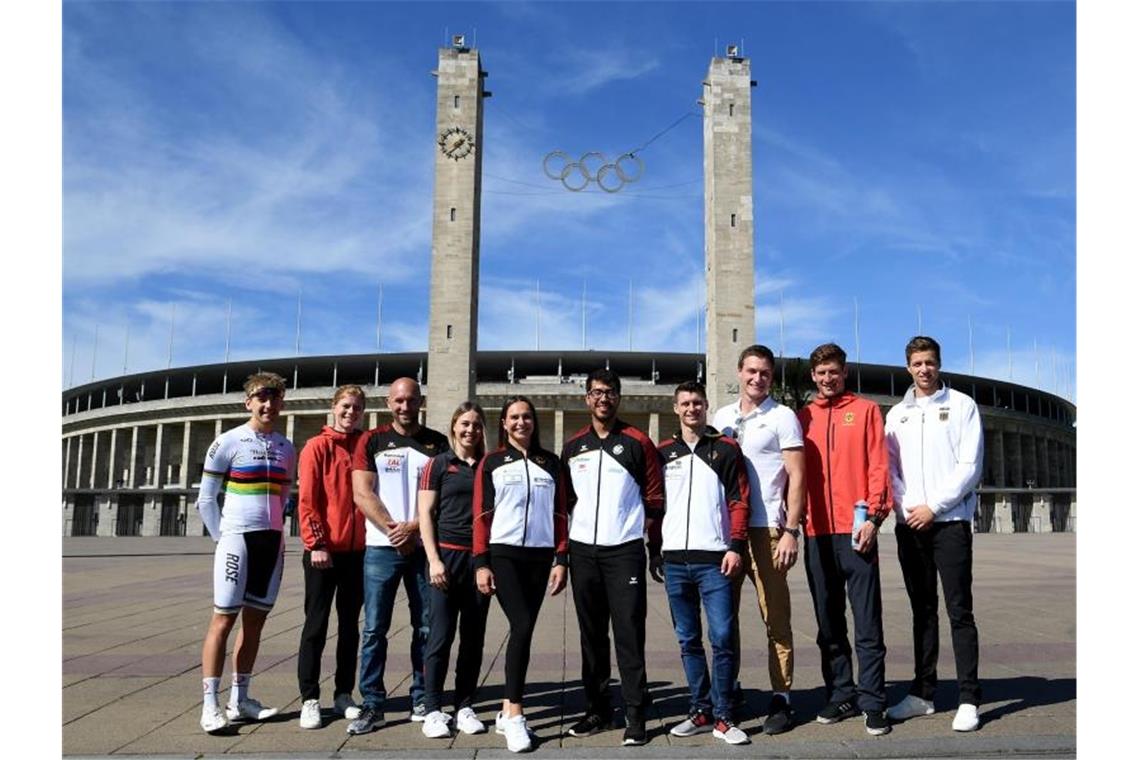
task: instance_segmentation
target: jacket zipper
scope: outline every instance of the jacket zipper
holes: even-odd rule
[[[691,525],[691,502],[693,483],[694,461],[696,454],[696,448],[695,446],[690,456],[690,471],[688,481],[688,490],[687,501],[686,518],[685,563],[689,564],[689,559],[688,555]]]
[[[355,527],[356,523],[355,514],[355,505],[349,514],[350,524],[350,541],[347,551],[355,551]],[[346,444],[345,451],[348,454],[351,460],[351,455]],[[350,462],[350,476],[351,474],[351,461]]]
[[[593,544],[597,547],[598,541],[598,535],[600,512],[600,503],[601,485],[603,472],[604,440],[599,449],[599,465],[597,481],[597,489],[595,505],[595,524]]]
[[[827,436],[827,471],[828,493],[828,510],[831,521],[831,531],[834,532],[835,528],[834,521],[835,517],[831,465],[831,455],[833,447],[833,440],[832,436],[833,426],[832,417],[833,407],[829,404],[828,411]]]
[[[922,473],[923,493],[923,502],[928,503],[925,475],[925,410],[920,413],[920,469]]]
[[[529,517],[529,508],[531,497],[531,485],[529,473],[529,461],[528,454],[524,454],[522,461],[526,475],[526,497],[524,507],[524,526],[522,541],[522,546],[526,547],[526,540]]]

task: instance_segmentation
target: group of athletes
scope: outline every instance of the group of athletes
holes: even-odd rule
[[[739,605],[744,578],[751,579],[765,627],[772,694],[762,731],[779,735],[798,724],[792,705],[794,653],[787,575],[802,551],[818,632],[826,703],[815,718],[826,725],[862,714],[869,735],[889,734],[891,723],[933,713],[937,675],[939,578],[951,627],[959,697],[951,728],[967,732],[979,727],[978,637],[972,610],[972,523],[982,462],[982,430],[975,402],[940,381],[940,346],[919,335],[904,350],[913,384],[883,420],[878,405],[846,389],[846,353],[834,343],[818,346],[809,357],[816,396],[797,412],[770,397],[775,359],[766,346],[750,345],[738,357],[739,398],[711,415],[704,386],[691,381],[678,384],[672,399],[678,430],[658,445],[619,417],[621,379],[607,368],[589,373],[584,390],[591,423],[567,439],[560,456],[542,446],[535,406],[525,395],[509,396],[500,409],[494,451],[485,450],[485,412],[471,400],[456,408],[446,435],[421,425],[422,390],[410,377],[392,382],[386,402],[392,421],[369,431],[358,430],[367,400],[360,385],[340,386],[332,399],[331,420],[296,458],[292,444],[273,427],[284,405],[285,381],[272,373],[253,374],[244,385],[249,422],[222,434],[208,450],[197,508],[215,542],[214,610],[204,644],[202,729],[212,734],[235,721],[261,721],[278,714],[248,693],[261,632],[280,586],[284,554],[283,509],[296,469],[306,611],[298,655],[301,728],[321,728],[320,663],[335,598],[338,624],[333,710],[347,719],[348,734],[365,734],[385,725],[387,637],[399,588],[405,591],[411,623],[411,717],[429,739],[488,730],[473,708],[492,596],[508,620],[504,696],[494,726],[512,752],[528,751],[535,741],[522,710],[532,639],[542,602],[570,585],[579,626],[585,711],[567,732],[579,738],[612,728],[610,631],[620,676],[625,745],[645,744],[649,700],[645,662],[647,575],[665,587],[689,691],[689,714],[669,731],[678,737],[707,732],[730,745],[750,742],[734,717],[741,703]],[[914,678],[907,693],[888,708],[877,532],[893,508],[899,560],[913,616]],[[222,709],[218,696],[228,637],[240,614],[228,704]],[[452,716],[444,710],[443,689],[455,634],[459,634]],[[849,599],[854,621],[855,679],[846,616]],[[711,666],[705,652],[701,607],[707,619]],[[358,649],[360,705],[353,699]]]

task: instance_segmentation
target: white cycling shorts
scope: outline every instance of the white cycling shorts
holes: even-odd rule
[[[237,614],[244,605],[266,611],[272,610],[278,594],[283,570],[284,540],[282,531],[263,530],[223,535],[217,543],[214,562],[214,609],[221,614]]]

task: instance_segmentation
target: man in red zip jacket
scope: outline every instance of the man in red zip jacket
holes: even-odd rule
[[[884,666],[886,649],[883,636],[881,590],[876,537],[880,525],[891,509],[889,469],[882,413],[877,405],[846,390],[846,353],[837,345],[830,343],[818,347],[810,354],[811,375],[818,392],[814,400],[797,413],[804,435],[807,501],[804,556],[810,592],[819,629],[818,636],[827,703],[817,716],[818,723],[831,724],[863,712],[866,731],[873,736],[891,732],[887,721]],[[850,641],[847,634],[845,593],[850,597],[855,627],[855,649],[859,664],[858,689],[853,678]],[[868,519],[860,526],[855,525],[855,505],[866,505]]]
[[[331,407],[333,426],[326,426],[306,444],[299,458],[298,514],[304,550],[302,558],[305,589],[305,618],[301,635],[297,666],[298,684],[302,702],[300,726],[308,729],[321,728],[320,699],[320,663],[326,640],[330,613],[335,594],[338,630],[334,684],[334,711],[350,720],[359,718],[359,709],[353,701],[359,637],[358,622],[363,600],[363,565],[365,542],[364,514],[355,508],[352,486],[352,452],[362,433],[358,428],[365,407],[365,393],[359,385],[343,385],[336,390]]]

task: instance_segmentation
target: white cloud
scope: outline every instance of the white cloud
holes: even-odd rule
[[[262,273],[249,262],[272,262],[272,271],[286,275],[279,286],[296,287],[291,275],[340,269],[404,279],[424,267],[430,245],[430,141],[414,139],[418,101],[396,90],[368,98],[332,61],[318,60],[282,30],[247,8],[237,11],[243,36],[237,45],[226,25],[195,23],[196,13],[180,14],[192,29],[169,43],[186,47],[179,52],[222,94],[172,106],[148,90],[145,80],[121,76],[113,60],[103,61],[78,43],[70,48],[64,84],[76,101],[65,117],[67,168],[65,179],[65,279],[69,284],[87,286],[175,273],[204,275],[223,281],[261,283]],[[394,148],[423,143],[421,151]]]
[[[582,95],[601,88],[614,82],[636,79],[658,68],[659,62],[655,56],[645,54],[644,48],[635,48],[620,43],[602,48],[589,49],[581,47],[564,49],[556,59],[560,64],[560,70],[551,77],[550,86],[556,90],[564,90],[574,95]]]

